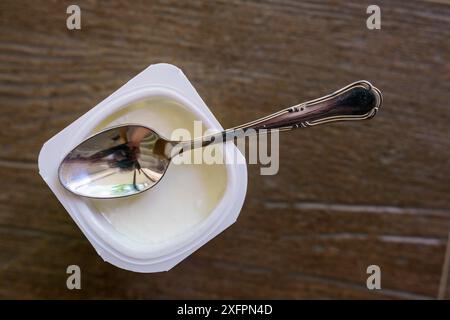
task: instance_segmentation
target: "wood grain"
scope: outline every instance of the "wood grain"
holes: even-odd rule
[[[428,298],[436,294],[446,242],[444,235],[450,227],[449,214],[438,210],[394,209],[359,206],[344,206],[304,203],[300,204],[248,201],[238,222],[232,227],[170,272],[156,275],[139,275],[123,271],[102,262],[37,174],[31,170],[14,172],[6,169],[0,169],[1,176],[7,181],[23,181],[15,188],[4,192],[0,207],[1,263],[0,273],[3,281],[0,293],[3,297],[36,297],[55,298],[64,297],[129,298],[138,297],[157,298],[161,297],[196,298],[212,297],[241,298],[255,297],[260,298]],[[84,272],[83,289],[79,294],[65,290],[65,268],[71,264],[79,264]],[[383,291],[370,293],[365,287],[366,267],[372,264],[381,265],[383,272]],[[189,287],[180,291],[179,282]],[[256,290],[260,286],[266,290]],[[119,287],[112,289],[115,283]]]
[[[82,11],[82,30],[72,32],[65,27],[67,1],[3,1],[0,5],[0,175],[5,189],[0,198],[0,298],[437,298],[450,223],[450,93],[450,6],[446,3],[381,1],[382,30],[370,31],[365,26],[367,1],[188,1],[77,1]],[[321,96],[359,79],[370,80],[383,91],[385,103],[381,112],[371,122],[336,124],[281,134],[280,171],[276,176],[260,176],[258,167],[249,165],[249,188],[244,208],[236,224],[174,269],[166,274],[142,275],[123,271],[103,263],[37,174],[36,159],[42,144],[147,66],[159,62],[173,63],[183,70],[224,127],[230,127],[298,103]],[[75,262],[83,269],[83,290],[76,292],[65,289],[65,268]],[[380,264],[383,273],[382,291],[367,291],[365,268],[370,264]]]

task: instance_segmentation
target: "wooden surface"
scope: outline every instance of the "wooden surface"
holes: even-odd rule
[[[66,30],[66,8],[73,1],[32,1],[2,0],[0,4],[0,176],[3,188],[0,198],[0,298],[407,298],[436,298],[440,289],[448,299],[450,292],[441,281],[450,225],[450,5],[444,1],[377,1],[381,8],[382,29],[371,31],[365,27],[366,7],[374,1],[124,1],[75,1],[82,9],[82,31]],[[42,144],[147,66],[159,62],[173,63],[183,70],[224,127],[230,127],[291,105],[326,94],[355,80],[368,79],[384,92],[384,107],[374,120],[366,123],[336,124],[281,135],[280,172],[275,176],[260,176],[258,166],[250,165],[248,193],[239,220],[234,225],[169,272],[161,274],[137,274],[121,270],[103,262],[38,175],[36,161]],[[65,288],[66,266],[77,263],[82,268],[82,291],[70,291]],[[366,267],[372,264],[380,265],[382,272],[382,291],[369,291],[366,287]]]

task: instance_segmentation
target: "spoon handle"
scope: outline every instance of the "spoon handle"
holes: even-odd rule
[[[350,84],[343,88],[323,97],[293,106],[262,118],[221,132],[195,139],[185,144],[186,148],[194,148],[222,142],[232,140],[236,137],[240,137],[259,133],[263,130],[267,130],[276,129],[280,131],[284,131],[318,125],[331,122],[347,120],[358,120],[369,119],[373,117],[381,106],[382,102],[382,96],[380,90],[367,81],[362,80]]]

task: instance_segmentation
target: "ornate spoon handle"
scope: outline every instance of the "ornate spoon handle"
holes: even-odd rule
[[[296,105],[259,119],[227,130],[210,135],[205,136],[189,141],[181,143],[184,149],[194,148],[208,145],[214,143],[223,142],[252,133],[256,134],[263,129],[276,129],[283,131],[312,126],[337,121],[370,119],[376,114],[382,103],[382,96],[380,90],[375,87],[368,81],[362,80],[353,83],[335,92],[320,98]]]

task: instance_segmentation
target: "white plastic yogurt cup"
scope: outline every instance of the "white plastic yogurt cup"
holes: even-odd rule
[[[144,100],[161,99],[175,103],[204,123],[206,127],[221,130],[223,129],[179,68],[166,64],[158,64],[150,66],[84,115],[45,143],[39,155],[39,171],[43,178],[102,258],[120,268],[138,272],[152,272],[167,271],[236,221],[244,201],[247,184],[247,171],[245,163],[242,155],[230,141],[224,148],[224,157],[237,156],[241,158],[231,164],[224,164],[226,172],[226,179],[221,181],[225,184],[222,197],[201,220],[192,212],[191,216],[197,219],[189,228],[177,228],[178,233],[174,232],[160,241],[153,238],[149,241],[139,241],[122,230],[133,232],[133,228],[120,230],[120,226],[108,219],[108,215],[100,213],[109,203],[100,203],[71,194],[60,185],[58,178],[58,166],[64,156],[84,139],[97,130],[100,124],[105,122],[108,117],[133,104]],[[118,221],[126,220],[127,206],[121,206],[122,211],[114,214],[123,214]],[[150,189],[137,197],[153,197],[158,190],[152,195]],[[179,184],[186,184],[186,192],[190,192],[189,181],[180,181]],[[176,220],[181,217],[182,212],[175,212],[171,215]],[[177,202],[176,193],[166,198]],[[159,205],[160,212],[152,212],[152,214],[167,214]],[[162,185],[161,190],[168,194],[170,189]],[[129,213],[130,217],[139,218],[139,215]],[[118,122],[126,121],[126,117]],[[160,225],[168,224],[169,220]],[[183,224],[183,219],[178,219]],[[135,205],[134,210],[139,209]],[[147,219],[147,223],[153,222]],[[145,204],[145,199],[141,199]]]

